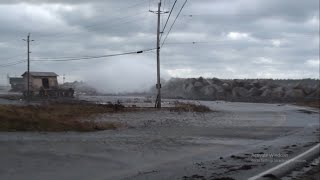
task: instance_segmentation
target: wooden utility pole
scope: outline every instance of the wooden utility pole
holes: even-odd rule
[[[11,74],[7,73],[7,86],[10,87],[10,75]]]
[[[148,10],[151,12],[155,14],[157,14],[157,45],[156,43],[157,51],[157,82],[156,86],[157,90],[157,96],[155,104],[156,109],[157,108],[161,108],[161,90],[160,73],[160,44],[161,38],[160,34],[164,32],[161,32],[160,29],[160,18],[161,14],[168,13],[168,11],[161,11],[161,0],[160,1],[158,4],[158,10],[156,11]]]
[[[157,108],[161,108],[161,90],[160,73],[160,16],[161,0],[158,4],[158,9],[157,16],[158,14],[157,29],[157,85],[156,85],[158,92],[157,97],[157,101],[155,102],[157,102],[156,106]]]
[[[30,32],[27,37],[27,39],[22,39],[27,42],[27,100],[29,103],[30,99],[30,52],[31,54],[30,49],[30,41],[34,41],[35,40],[30,40]]]

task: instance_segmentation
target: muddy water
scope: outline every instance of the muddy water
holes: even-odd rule
[[[299,111],[300,107],[272,104],[231,103],[223,102],[196,102],[205,104],[217,112],[209,113],[181,113],[155,110],[133,113],[107,114],[91,119],[97,121],[119,122],[125,125],[123,129],[90,133],[0,133],[0,179],[64,179],[181,179],[185,176],[190,178],[194,175],[202,176],[207,179],[211,177],[229,176],[238,179],[245,179],[252,174],[275,163],[248,163],[241,159],[229,158],[234,154],[239,154],[260,152],[281,153],[292,152],[290,156],[302,151],[317,140],[317,129],[319,125],[319,113],[306,113]],[[244,170],[235,170],[237,165],[247,164],[255,168]],[[143,103],[150,103],[136,98],[136,104]],[[282,147],[294,145],[290,150]],[[103,102],[111,101],[107,97]],[[123,100],[132,104],[132,100]],[[230,167],[234,168],[230,173]]]
[[[12,95],[19,95],[22,93],[8,92],[8,90],[0,90],[0,106],[1,104],[4,105],[6,104],[11,105],[20,105],[24,103],[20,100],[12,100],[2,99],[1,96]]]

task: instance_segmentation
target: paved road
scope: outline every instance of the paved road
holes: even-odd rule
[[[211,179],[221,177],[228,177],[236,179],[246,179],[251,176],[284,161],[309,148],[319,140],[319,114],[300,107],[272,104],[210,102],[199,102],[205,104],[217,112],[209,113],[183,113],[160,111],[102,115],[94,120],[101,121],[121,122],[128,127],[120,130],[89,133],[0,133],[0,179],[21,180],[30,179],[34,180],[51,179],[81,179],[99,180],[110,179]],[[258,154],[264,154],[265,157],[257,158]],[[270,158],[274,153],[276,157]]]

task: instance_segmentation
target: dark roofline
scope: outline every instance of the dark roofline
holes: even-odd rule
[[[34,77],[56,77],[60,75],[55,74],[57,73],[51,72],[30,72],[30,75]],[[26,72],[21,75],[22,76],[24,76],[28,73]]]

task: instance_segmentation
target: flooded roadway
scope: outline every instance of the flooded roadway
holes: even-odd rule
[[[0,179],[8,179],[12,180],[29,179],[37,180],[48,179],[87,179],[94,180],[117,179],[210,179],[221,177],[228,177],[236,179],[245,179],[290,158],[307,149],[319,141],[319,113],[295,106],[271,104],[238,103],[205,101],[196,103],[204,104],[216,111],[211,113],[185,113],[151,110],[151,111],[101,115],[93,120],[100,121],[119,122],[125,124],[127,128],[122,129],[89,133],[77,133],[73,132],[63,133],[0,133]],[[286,157],[257,159],[252,157],[256,154],[282,154]]]

